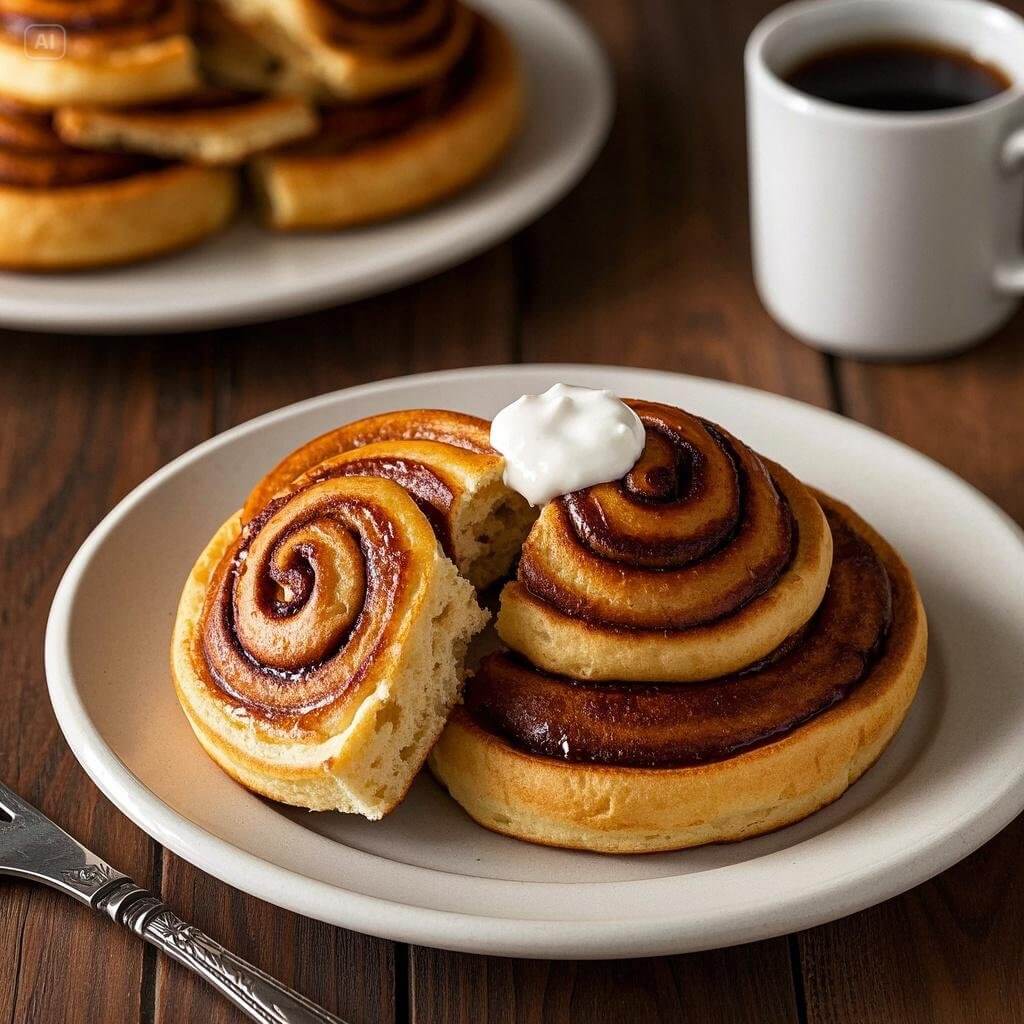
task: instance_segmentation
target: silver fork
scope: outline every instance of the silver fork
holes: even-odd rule
[[[78,843],[29,803],[0,782],[0,872],[46,884],[111,917],[208,981],[250,1018],[260,1024],[346,1024],[218,944],[195,927],[181,920],[158,898]]]

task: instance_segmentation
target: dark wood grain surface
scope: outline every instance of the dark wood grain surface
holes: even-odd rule
[[[1024,826],[1018,821],[982,849],[933,881],[874,909],[808,932],[734,949],[652,960],[592,963],[510,961],[407,947],[350,933],[281,911],[215,881],[156,845],[114,810],[84,777],[57,730],[44,689],[42,641],[47,609],[61,572],[86,534],[121,496],[166,461],[217,431],[283,404],[348,385],[428,369],[522,361],[597,361],[683,371],[748,384],[832,408],[901,439],[954,469],[1024,522],[1024,318],[1019,317],[996,338],[963,356],[921,366],[877,366],[827,358],[794,341],[768,319],[754,293],[749,266],[741,60],[743,40],[771,0],[637,0],[633,3],[582,0],[579,4],[607,45],[617,74],[619,113],[608,147],[576,193],[512,241],[440,277],[349,307],[256,327],[161,339],[94,339],[0,332],[0,696],[0,775],[100,853],[162,892],[183,916],[356,1024],[699,1022],[705,1023],[1024,1022]],[[184,971],[109,924],[41,889],[5,881],[0,884],[0,1024],[236,1022],[242,1018]]]

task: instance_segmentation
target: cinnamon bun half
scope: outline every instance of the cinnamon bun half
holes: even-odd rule
[[[468,48],[446,75],[430,83],[385,97],[323,107],[320,133],[310,140],[254,159],[251,178],[270,226],[281,229],[312,229],[348,226],[393,217],[448,197],[481,177],[504,152],[521,124],[523,100],[521,74],[511,42],[499,27],[482,16],[472,15],[474,30]]]
[[[388,479],[335,476],[310,482],[273,501],[248,523],[233,515],[210,542],[190,574],[179,605],[171,652],[172,672],[180,702],[200,743],[223,769],[248,788],[276,800],[313,809],[332,809],[379,818],[399,803],[440,732],[461,688],[465,647],[486,621],[471,587],[442,552],[427,518],[403,487]]]
[[[546,506],[526,542],[516,581],[505,587],[497,627],[509,650],[484,660],[430,760],[435,774],[473,818],[491,829],[531,841],[603,852],[647,852],[743,838],[788,825],[835,799],[875,761],[902,722],[923,672],[927,635],[924,613],[910,573],[894,550],[851,509],[814,491],[716,426],[667,406],[630,401],[647,429],[647,444],[636,467],[622,480],[568,495]]]
[[[189,36],[191,24],[191,0],[0,0],[0,81],[4,95],[35,106],[50,107],[71,103],[119,105],[149,102],[187,93],[200,86],[196,51]]]
[[[237,204],[237,181],[227,170],[164,162],[136,155],[82,150],[64,143],[53,129],[52,116],[7,100],[0,102],[0,267],[27,270],[57,270],[101,266],[143,259],[194,244],[224,226]]]

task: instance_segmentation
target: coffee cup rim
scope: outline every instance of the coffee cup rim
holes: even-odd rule
[[[889,8],[898,6],[923,10],[942,6],[958,8],[1014,29],[1024,38],[1024,18],[1004,7],[986,0],[791,0],[762,19],[748,37],[744,55],[745,70],[749,80],[769,90],[785,105],[796,112],[885,129],[927,128],[987,116],[1015,103],[1024,95],[1021,74],[1004,69],[1010,78],[1010,87],[989,98],[964,106],[932,111],[878,111],[848,106],[811,95],[789,84],[765,59],[765,49],[777,34],[792,27],[795,22],[809,18],[821,18],[841,9],[878,6],[882,2]],[[852,34],[849,43],[868,41],[870,36]]]

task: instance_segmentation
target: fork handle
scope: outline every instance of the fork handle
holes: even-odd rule
[[[156,896],[127,879],[122,879],[94,901],[94,906],[206,980],[250,1018],[260,1024],[344,1024],[346,1023],[220,945],[200,930],[179,918]]]

